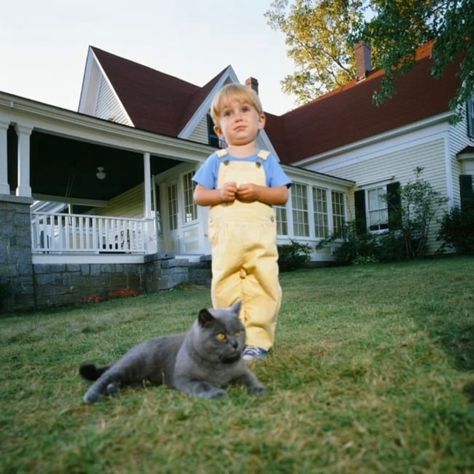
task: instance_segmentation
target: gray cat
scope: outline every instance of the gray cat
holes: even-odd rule
[[[267,392],[256,376],[245,364],[241,356],[245,346],[245,329],[239,318],[242,303],[238,302],[232,306],[222,309],[202,309],[189,331],[174,335],[158,337],[144,342],[133,347],[124,356],[111,366],[99,368],[91,364],[82,365],[79,370],[83,378],[96,381],[85,394],[84,401],[90,403],[98,401],[105,394],[113,396],[118,394],[122,385],[140,385],[146,382],[156,385],[163,384],[193,396],[204,398],[221,398],[227,396],[227,392],[222,388],[231,384],[245,385],[252,394],[263,395]]]

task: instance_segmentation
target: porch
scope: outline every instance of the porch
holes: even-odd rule
[[[117,256],[130,257],[120,259],[123,261],[143,262],[143,255],[157,253],[157,224],[154,218],[144,218],[140,219],[77,214],[31,211],[31,235],[33,263],[53,263],[56,259],[61,263],[65,263],[65,257],[77,257],[77,261],[81,261],[81,257],[87,256],[89,262],[91,256],[99,256],[114,255],[114,262],[118,262]],[[59,259],[51,258],[55,256]]]

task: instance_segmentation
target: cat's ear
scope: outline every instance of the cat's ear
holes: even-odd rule
[[[198,315],[198,320],[199,324],[203,327],[207,327],[211,325],[212,325],[215,320],[215,319],[210,312],[206,309],[201,309]]]
[[[242,304],[243,303],[239,300],[231,306],[230,310],[236,314],[236,316],[239,316],[241,310]]]

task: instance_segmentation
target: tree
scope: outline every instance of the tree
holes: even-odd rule
[[[295,61],[296,72],[282,81],[284,91],[296,95],[298,101],[303,103],[354,78],[353,44],[362,39],[372,47],[375,66],[385,69],[385,75],[381,89],[374,97],[375,103],[381,103],[395,93],[396,77],[405,73],[415,64],[415,53],[417,48],[428,41],[434,41],[432,75],[440,76],[448,65],[460,60],[459,74],[461,85],[451,104],[452,109],[456,109],[472,96],[474,88],[474,47],[473,43],[474,21],[474,0],[297,0],[289,4],[289,0],[275,0],[266,16],[271,26],[282,31],[286,36],[286,42],[290,48],[287,54]]]
[[[298,102],[303,104],[326,92],[342,85],[355,78],[355,69],[354,58],[351,45],[347,41],[349,35],[355,31],[360,31],[363,26],[363,17],[362,0],[297,0],[290,6],[288,0],[274,0],[269,11],[265,15],[270,25],[275,29],[281,30],[286,36],[286,43],[289,47],[288,56],[293,59],[296,67],[296,72],[285,77],[282,82],[282,91],[295,95]]]
[[[433,62],[432,75],[440,76],[448,65],[460,59],[459,74],[461,85],[450,106],[453,110],[464,104],[472,96],[474,88],[474,47],[473,43],[474,23],[474,0],[373,0],[369,2],[374,16],[370,21],[366,21],[360,30],[354,32],[349,40],[363,39],[377,49],[378,65],[385,70],[385,77],[381,89],[374,98],[376,103],[380,103],[393,95],[395,91],[395,79],[415,65],[415,53],[418,46],[430,41],[434,41],[432,54]]]

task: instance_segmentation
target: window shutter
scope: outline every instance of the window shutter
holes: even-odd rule
[[[355,215],[355,222],[356,232],[360,235],[366,233],[367,229],[366,215],[365,202],[365,190],[359,190],[354,193]]]
[[[400,186],[400,182],[395,182],[387,184],[387,200],[388,218],[389,230],[401,229],[401,205]]]
[[[474,98],[469,100],[466,103],[466,114],[467,130],[467,134],[470,138],[474,138]]]
[[[474,206],[474,201],[473,184],[472,175],[459,175],[460,188],[460,192],[461,208],[466,209],[471,206]]]

